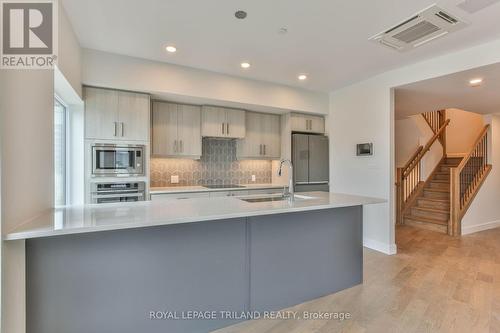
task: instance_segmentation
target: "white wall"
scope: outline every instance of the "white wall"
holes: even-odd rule
[[[54,176],[53,167],[53,126],[55,70],[0,70],[0,88],[1,196],[1,233],[6,233],[25,221],[53,207]],[[1,266],[1,333],[24,333],[26,329],[25,322],[25,264],[24,241],[2,242],[0,254]],[[74,91],[72,95],[78,97],[81,92],[80,48],[63,10],[59,8],[59,67]]]
[[[3,88],[1,97],[2,105],[1,125],[2,145],[2,232],[8,232],[24,221],[37,215],[53,206],[53,126],[54,78],[52,70],[4,70],[1,74],[7,83]],[[24,301],[24,242],[3,242],[2,275],[2,333],[24,333],[25,306]]]
[[[463,234],[467,234],[500,226],[500,203],[499,205],[500,192],[500,116],[485,116],[485,123],[489,123],[491,127],[489,134],[489,163],[493,165],[492,170],[486,179],[480,190],[469,208],[462,221],[462,230]]]
[[[168,99],[195,103],[199,101],[223,105],[225,101],[231,103],[227,106],[251,106],[254,111],[261,111],[267,108],[279,110],[292,110],[307,112],[327,114],[329,106],[328,94],[322,93],[276,84],[235,77],[218,73],[159,62],[85,49],[83,53],[83,84],[152,93]]]
[[[447,129],[447,149],[448,155],[454,155],[461,156],[470,150],[471,146],[479,133],[483,128],[484,124],[483,115],[478,114],[457,109],[447,109],[446,112],[447,119],[450,119],[450,124]]]
[[[82,88],[81,83],[82,81],[81,48],[72,26],[60,1],[59,2],[59,6],[58,13],[59,17],[58,26],[58,39],[59,43],[58,52],[58,58],[57,60],[59,68],[76,93],[81,97],[82,95]]]
[[[418,146],[425,146],[435,134],[421,115],[414,115],[404,119],[395,121],[395,153],[396,167],[403,167],[415,152]],[[441,160],[443,156],[443,149],[441,144],[437,139],[422,159],[421,166],[421,180],[425,181],[429,176]]]
[[[395,165],[394,142],[394,101],[392,88],[397,86],[494,63],[500,62],[500,40],[492,42],[439,57],[378,75],[369,79],[330,93],[330,111],[331,115],[329,123],[332,140],[331,189],[340,192],[378,196],[386,199],[389,203],[372,206],[365,208],[364,239],[367,246],[390,254],[395,248],[395,238],[394,227],[395,213],[393,201],[394,195],[394,173]],[[366,158],[356,158],[355,153],[355,143],[370,141],[374,143],[375,156]]]
[[[395,121],[395,154],[396,166],[400,167],[404,166],[412,155],[416,150],[425,140],[424,135],[418,127],[414,118],[416,116],[412,116],[404,119],[400,119]]]

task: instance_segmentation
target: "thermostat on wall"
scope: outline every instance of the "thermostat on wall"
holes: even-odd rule
[[[362,144],[357,144],[357,156],[369,156],[373,155],[373,143],[360,143]]]

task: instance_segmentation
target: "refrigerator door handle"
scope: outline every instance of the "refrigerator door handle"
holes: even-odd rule
[[[309,182],[306,184],[314,185],[327,184],[330,182],[328,181],[315,181],[313,182]]]

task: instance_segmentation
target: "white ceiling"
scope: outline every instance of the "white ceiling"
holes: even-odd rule
[[[472,112],[484,114],[489,114],[500,113],[500,63],[485,66],[436,78],[422,81],[399,87],[395,89],[395,110],[397,119],[401,119],[410,115],[418,114],[424,112],[450,108],[456,108]],[[469,85],[469,81],[475,78],[482,78],[483,82],[480,86],[472,87]]]
[[[500,3],[495,4],[474,14],[470,14],[455,6],[463,0],[343,0],[318,0],[314,1],[294,0],[221,0],[213,1],[191,0],[61,0],[83,47],[199,68],[228,74],[322,91],[329,91],[391,69],[492,40],[500,38],[498,19],[500,15]],[[408,53],[399,53],[370,42],[368,38],[400,22],[433,3],[437,4],[450,12],[471,23],[467,28],[430,43]],[[237,20],[233,14],[238,8],[249,12],[246,20]],[[168,44],[176,44],[178,51],[174,54],[167,54],[163,48]],[[253,66],[248,70],[242,70],[238,65],[243,61],[249,61]],[[296,77],[300,73],[306,73],[310,76],[306,82],[299,82]],[[288,33],[283,35],[278,32],[281,27],[287,27]]]

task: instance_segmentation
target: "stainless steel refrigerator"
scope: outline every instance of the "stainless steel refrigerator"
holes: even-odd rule
[[[294,174],[294,183],[295,191],[299,192],[310,191],[329,191],[329,148],[328,137],[321,135],[292,134],[292,158]]]

